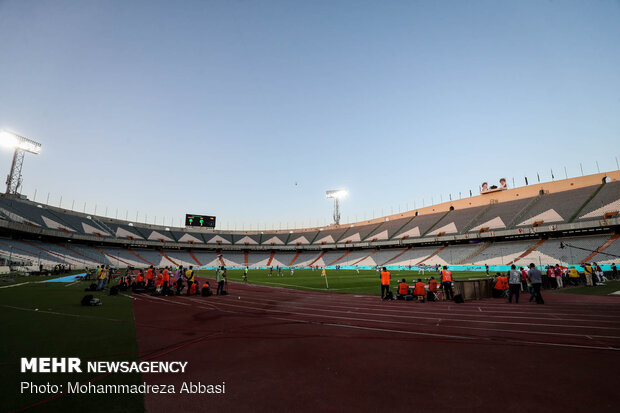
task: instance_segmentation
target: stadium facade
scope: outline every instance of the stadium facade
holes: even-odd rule
[[[620,170],[492,192],[353,224],[289,230],[234,231],[200,228],[179,228],[145,224],[80,213],[30,201],[18,196],[0,195],[0,255],[5,267],[9,264],[31,270],[63,264],[78,268],[91,267],[103,263],[118,267],[173,266],[182,265],[243,267],[375,266],[380,265],[395,266],[444,265],[477,267],[482,265],[503,266],[515,263],[522,265],[531,262],[541,265],[560,263],[574,265],[593,260],[603,264],[615,262],[620,254]]]

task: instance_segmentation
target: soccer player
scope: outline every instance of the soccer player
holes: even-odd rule
[[[244,270],[243,278],[243,282],[246,282],[247,284],[247,278],[249,269],[250,268],[246,266]]]
[[[356,265],[356,272],[358,276],[359,274],[359,267],[360,266]]]

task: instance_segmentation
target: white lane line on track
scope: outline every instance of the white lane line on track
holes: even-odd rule
[[[490,318],[532,319],[541,320],[541,315],[533,313],[532,316],[514,316],[507,313],[500,315],[494,315],[489,312],[483,312],[484,314],[479,314],[482,310],[470,312],[440,311],[442,308],[436,308],[435,311],[428,311],[419,306],[410,308],[406,310],[404,306],[400,309],[392,308],[386,308],[386,306],[373,306],[373,308],[380,308],[382,312],[387,312],[395,314],[412,314],[437,315],[441,316],[445,315],[468,316]],[[348,310],[358,310],[363,309],[370,310],[369,306],[343,305],[339,305],[324,303],[313,303],[304,303],[304,305],[312,305],[335,308],[344,308]],[[244,295],[244,300],[248,299],[267,302],[271,304],[283,304],[299,306],[300,304]],[[579,319],[557,318],[562,321],[571,322],[577,321],[584,322],[616,323],[620,325],[620,316],[615,320],[585,320]],[[328,301],[333,302],[334,300]]]
[[[616,330],[620,331],[620,327],[585,326],[577,325],[566,325],[543,323],[529,323],[500,321],[478,320],[470,320],[455,318],[445,318],[444,314],[444,320],[452,322],[474,323],[491,324],[497,324],[514,325],[523,326],[521,325],[544,327],[569,328],[600,329],[605,330]],[[356,314],[368,315],[380,317],[405,318],[410,319],[431,320],[435,317],[424,317],[413,315],[399,315],[375,313],[370,313],[362,311],[357,311]],[[301,306],[284,302],[278,302],[282,306],[291,305],[300,310],[308,310],[322,312],[337,313],[341,313],[344,311],[317,308],[313,307]]]
[[[114,321],[118,322],[123,320],[101,317],[83,315],[64,313],[45,310],[32,309],[7,305],[1,305],[2,307],[9,308],[22,311],[27,311],[31,312],[48,314],[79,318],[85,318],[101,320]]]
[[[269,318],[299,323],[330,326],[335,327],[360,329],[396,333],[429,336],[436,336],[472,340],[480,340],[485,341],[491,339],[484,337],[475,337],[452,335],[444,335],[433,333],[427,333],[399,330],[383,328],[352,325],[317,321],[303,320],[298,319],[273,316],[265,316]],[[547,346],[584,349],[593,350],[607,350],[620,351],[620,348],[616,348],[611,346],[590,346],[574,344],[525,341],[507,338],[502,338],[507,343],[536,345],[541,346]],[[225,310],[210,304],[208,307],[202,306],[202,308],[213,308],[219,311],[240,315],[238,311]],[[191,300],[199,303],[200,301],[193,299]],[[589,335],[585,337],[591,338]],[[497,338],[492,339],[497,341]],[[512,332],[512,330],[506,330]]]
[[[27,284],[31,284],[33,282],[26,282],[22,283],[14,284],[11,285],[1,286],[0,289],[10,288],[20,286]]]
[[[564,303],[552,304],[546,307],[522,305],[520,309],[515,304],[500,304],[484,301],[485,313],[499,312],[503,314],[511,313],[514,314],[535,314],[538,316],[542,316],[554,314],[562,316],[576,316],[593,317],[612,318],[616,319],[620,318],[620,313],[615,315],[611,314],[601,314],[600,308],[591,309],[599,313],[595,315],[582,313],[586,307],[582,305],[577,306],[571,303]],[[333,301],[333,295],[322,293],[316,293],[308,291],[294,290],[278,287],[274,287],[262,286],[268,289],[276,289],[281,292],[292,293],[291,297],[311,297],[315,302]],[[355,302],[362,301],[359,296],[353,296],[346,294],[338,294],[339,300],[349,300],[356,298]],[[460,311],[475,310],[467,304],[459,308]],[[364,301],[372,300],[373,302],[380,301],[376,296],[366,296],[368,299]],[[447,302],[441,302],[436,306],[447,305],[448,309],[452,308],[451,303]],[[384,308],[387,303],[375,304],[373,306]],[[613,309],[620,312],[620,306],[616,305]],[[259,291],[243,289],[242,292],[249,291],[258,293]],[[565,311],[562,313],[557,313],[557,311]]]
[[[555,333],[543,331],[515,330],[511,330],[495,328],[490,328],[463,326],[451,325],[446,325],[444,322],[443,328],[456,328],[470,330],[475,330],[495,332],[500,332],[518,334],[529,334],[546,335],[572,337],[585,337],[585,334],[563,333]],[[303,313],[256,307],[251,307],[219,301],[219,305],[226,305],[255,311],[259,310],[265,312],[273,312],[310,317],[322,317],[309,313]],[[410,326],[415,325],[425,327],[433,327],[429,324],[418,324],[396,321],[371,319],[339,316],[322,316],[327,318],[331,317],[332,318],[343,319],[353,321],[364,321],[366,322],[396,324]],[[620,340],[620,336],[590,335],[593,337],[608,339]],[[219,308],[217,309],[221,311],[227,311]],[[165,300],[172,303],[175,302]]]
[[[262,288],[271,290],[276,289],[293,293],[297,293],[301,295],[312,295],[318,297],[326,296],[326,293],[301,290],[292,290],[288,288],[278,287],[276,285],[285,285],[281,283],[269,283],[275,286],[270,286],[262,284],[245,283],[234,281],[229,281],[230,284],[246,288],[250,287],[251,288],[258,289]],[[610,306],[618,309],[617,303],[609,301],[611,302],[600,303],[592,302],[585,302],[584,305],[590,305],[599,307],[602,306]],[[493,305],[508,307],[512,306],[507,303],[493,303]],[[377,300],[379,296],[373,295],[363,295],[365,297]],[[569,305],[576,304],[573,302],[562,302],[562,304]],[[311,288],[317,290],[322,290],[314,287],[305,287],[306,288]],[[303,288],[305,286],[291,285],[292,286]]]

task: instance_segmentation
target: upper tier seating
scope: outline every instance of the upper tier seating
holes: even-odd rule
[[[605,184],[592,200],[584,208],[579,214],[578,219],[581,220],[594,220],[602,218],[607,212],[620,212],[620,181],[616,181]]]
[[[567,222],[571,217],[596,190],[599,186],[591,186],[587,187],[573,190],[546,194],[540,197],[540,200],[535,204],[522,216],[521,216],[516,224],[517,227],[522,226],[531,226],[536,222],[543,222],[547,224]]]

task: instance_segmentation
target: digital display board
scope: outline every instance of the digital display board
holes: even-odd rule
[[[190,227],[200,227],[215,228],[216,218],[215,216],[210,216],[190,214],[186,214],[185,221],[185,226]]]

